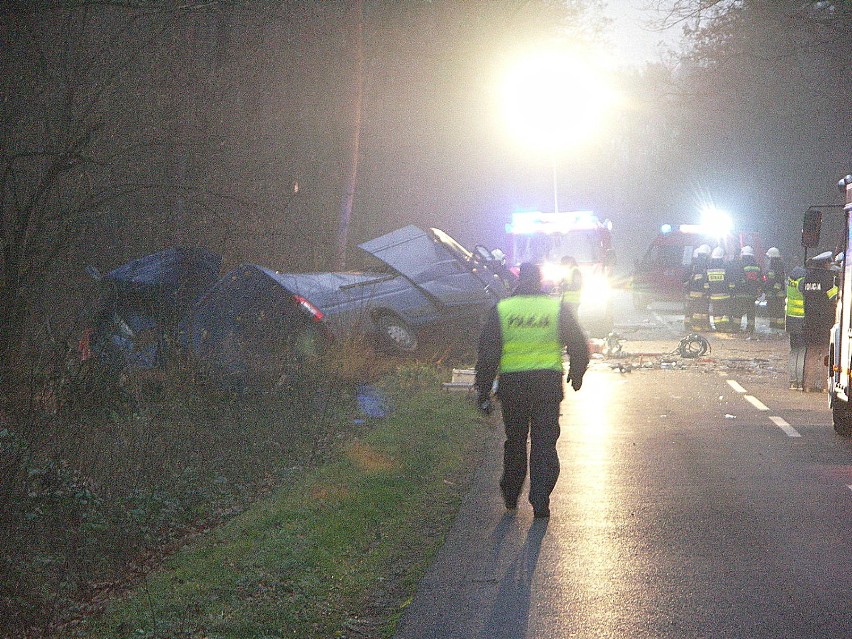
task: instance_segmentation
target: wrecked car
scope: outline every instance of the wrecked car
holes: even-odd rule
[[[120,367],[148,367],[161,365],[166,345],[177,344],[215,377],[242,388],[256,379],[285,379],[291,371],[303,369],[331,343],[353,337],[365,337],[381,350],[408,353],[418,350],[421,329],[462,320],[475,320],[500,299],[512,293],[516,278],[493,253],[478,245],[472,253],[441,230],[407,226],[359,245],[373,266],[359,272],[282,273],[256,264],[243,264],[220,278],[216,277],[222,259],[207,252],[187,254],[185,249],[172,249],[128,263],[104,277],[107,293],[98,324],[98,356]]]
[[[478,247],[476,253],[470,252],[441,230],[433,228],[425,230],[410,225],[359,245],[361,249],[384,265],[383,269],[370,272],[282,274],[279,281],[294,294],[307,300],[324,314],[324,320],[334,335],[341,336],[354,333],[368,336],[380,347],[395,351],[414,352],[418,347],[418,330],[425,326],[443,322],[477,318],[500,299],[510,294],[514,286],[514,275],[501,268],[488,252]]]
[[[219,279],[222,257],[203,248],[173,247],[131,261],[103,275],[91,266],[86,269],[100,284],[100,297],[97,314],[91,327],[84,334],[87,349],[103,364],[112,370],[159,368],[170,355],[181,350],[188,318],[196,302]]]

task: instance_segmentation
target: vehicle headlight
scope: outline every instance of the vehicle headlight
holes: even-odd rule
[[[611,293],[611,289],[609,281],[607,277],[601,274],[584,275],[583,287],[581,294],[581,305],[588,307],[601,307],[606,305]]]
[[[551,285],[558,285],[566,275],[567,271],[566,266],[554,263],[546,262],[541,265],[542,282],[553,284]]]

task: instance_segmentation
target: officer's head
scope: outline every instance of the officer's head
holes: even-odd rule
[[[825,269],[829,268],[833,258],[833,254],[829,251],[824,252],[819,254],[810,259],[809,262],[810,266],[817,268],[821,268]]]
[[[526,262],[519,265],[518,286],[526,290],[540,290],[542,277],[540,267],[536,264],[530,262]]]

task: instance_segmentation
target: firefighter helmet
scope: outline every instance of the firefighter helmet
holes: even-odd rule
[[[714,259],[720,259],[724,257],[724,249],[721,247],[717,247],[715,248],[714,248],[711,254],[711,258]]]
[[[752,247],[747,245],[741,248],[741,253],[740,251],[741,256],[754,256],[754,251]]]
[[[779,249],[775,247],[772,247],[768,249],[766,253],[766,257],[771,258],[780,258],[781,256]]]

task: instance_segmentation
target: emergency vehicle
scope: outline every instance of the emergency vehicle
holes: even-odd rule
[[[691,271],[694,250],[705,243],[712,249],[720,245],[728,258],[739,257],[741,247],[751,246],[758,261],[763,268],[764,249],[758,233],[751,231],[730,231],[720,232],[712,226],[699,224],[664,224],[641,259],[636,262],[632,279],[633,302],[636,309],[645,309],[653,302],[681,302],[684,297],[684,285]]]
[[[545,213],[535,212],[515,212],[505,229],[510,240],[511,265],[516,268],[523,262],[533,262],[540,265],[544,284],[553,294],[557,293],[568,268],[561,263],[564,257],[569,256],[575,259],[583,277],[583,285],[578,313],[580,321],[589,333],[595,335],[606,335],[613,329],[612,302],[610,293],[612,270],[615,264],[615,252],[612,245],[612,222],[607,219],[601,220],[593,211],[578,211]]]
[[[842,435],[852,435],[852,406],[849,401],[852,396],[852,337],[852,241],[852,186],[852,175],[848,175],[839,181],[838,188],[845,192],[845,205],[843,209],[845,227],[842,248],[842,269],[839,274],[836,322],[832,331],[828,365],[828,384],[829,402],[832,409],[833,425],[836,432]],[[805,217],[802,242],[805,246],[808,234],[814,246],[818,241],[821,212],[809,210]]]

